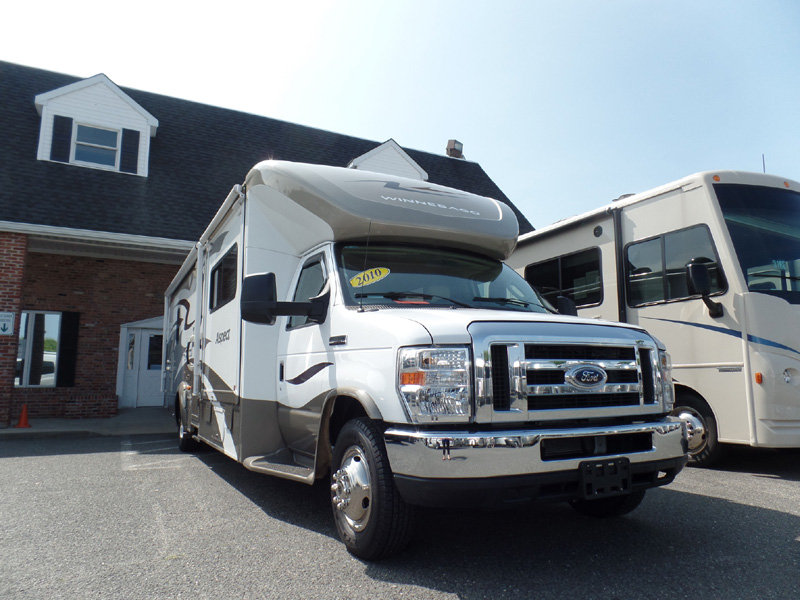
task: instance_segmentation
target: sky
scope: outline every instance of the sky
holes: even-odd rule
[[[103,73],[118,85],[228,108],[381,142],[392,139],[404,147],[443,155],[449,138],[463,142],[465,159],[478,163],[536,228],[604,205],[623,194],[641,192],[700,171],[729,169],[770,173],[800,181],[800,1],[794,0],[228,0],[224,2],[43,0],[0,7],[0,60],[82,77]]]

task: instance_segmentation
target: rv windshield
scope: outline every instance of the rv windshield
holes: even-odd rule
[[[475,255],[435,248],[369,244],[340,246],[338,253],[338,267],[346,303],[351,306],[482,308],[531,312],[548,312],[540,298],[520,275],[499,261]]]
[[[800,304],[800,193],[789,190],[758,186],[731,184],[716,184],[714,188],[749,290],[781,297],[793,304]]]

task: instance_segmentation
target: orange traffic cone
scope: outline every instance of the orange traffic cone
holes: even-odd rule
[[[21,413],[18,424],[14,427],[19,428],[29,428],[31,427],[28,421],[28,409],[27,404],[23,404]]]

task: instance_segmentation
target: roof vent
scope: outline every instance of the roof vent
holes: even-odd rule
[[[463,159],[463,144],[455,139],[450,139],[447,144],[446,151],[447,156],[455,158]]]

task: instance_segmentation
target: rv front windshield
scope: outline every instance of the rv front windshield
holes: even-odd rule
[[[547,312],[539,296],[520,275],[502,262],[477,255],[429,247],[390,245],[373,245],[344,245],[339,247],[337,259],[339,272],[346,303],[353,306],[480,308],[529,312]]]
[[[759,186],[732,184],[716,184],[714,188],[742,270],[746,280],[749,291],[774,295],[785,299],[792,304],[800,304],[800,194],[791,190]]]

